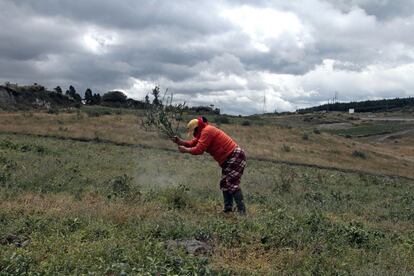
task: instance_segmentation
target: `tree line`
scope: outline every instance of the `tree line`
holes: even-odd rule
[[[414,100],[413,96],[408,98],[396,98],[392,99],[372,100],[362,101],[358,102],[340,103],[326,104],[314,107],[302,109],[298,110],[299,113],[308,113],[322,111],[334,111],[347,112],[351,109],[353,109],[357,112],[372,112],[387,111],[393,109],[408,107],[414,107]]]
[[[93,93],[91,88],[86,89],[83,97],[78,93],[73,85],[70,85],[68,89],[64,92],[61,86],[56,86],[52,91],[48,91],[45,87],[36,83],[28,86],[20,86],[17,84],[12,84],[9,82],[5,82],[4,87],[16,92],[21,93],[25,92],[26,94],[21,94],[21,98],[29,98],[35,95],[39,96],[42,94],[49,95],[47,99],[59,106],[60,105],[66,105],[71,102],[77,106],[86,105],[101,105],[115,107],[144,109],[151,105],[159,105],[161,104],[168,108],[172,107],[173,97],[173,93],[170,93],[166,99],[166,92],[162,96],[159,86],[155,86],[150,92],[148,92],[143,101],[131,99],[121,91],[109,91],[101,96],[99,93]],[[215,105],[210,105],[208,106],[195,106],[191,107],[185,106],[184,110],[191,112],[207,114],[220,114],[220,109],[213,106]],[[70,101],[68,102],[62,101],[66,99]]]

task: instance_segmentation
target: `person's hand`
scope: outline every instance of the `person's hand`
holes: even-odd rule
[[[186,147],[182,146],[178,146],[178,150],[182,153],[187,153],[188,151]]]
[[[179,137],[177,136],[172,137],[171,139],[174,143],[178,144],[179,141]]]

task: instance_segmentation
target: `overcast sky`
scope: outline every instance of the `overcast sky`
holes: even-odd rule
[[[0,80],[28,84],[37,82],[51,88],[60,85],[65,90],[71,83],[82,94],[88,86],[95,92],[103,93],[110,90],[122,90],[130,97],[141,100],[156,85],[174,92],[176,101],[186,101],[193,105],[213,104],[225,113],[242,114],[293,110],[326,102],[337,92],[341,101],[414,96],[414,0],[337,0],[257,1],[217,0],[213,1],[97,0],[0,0]]]

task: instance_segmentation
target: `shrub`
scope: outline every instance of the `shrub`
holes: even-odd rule
[[[97,117],[101,116],[101,113],[100,113],[96,111],[88,111],[86,112],[89,117]]]
[[[131,189],[131,184],[132,178],[125,174],[124,175],[116,177],[109,181],[110,187],[110,192],[108,196],[108,198],[110,198],[114,196],[124,197],[128,195]]]
[[[308,139],[309,141],[309,134],[307,133],[303,133],[302,135],[302,139],[307,141]]]
[[[190,198],[188,194],[189,189],[186,185],[181,184],[176,187],[172,187],[167,189],[164,194],[166,202],[171,208],[176,209],[182,209],[186,207],[188,207],[192,205],[190,202]]]
[[[99,117],[105,115],[110,115],[112,114],[111,110],[104,108],[100,109],[87,109],[85,110],[86,114],[90,117]]]
[[[59,114],[59,110],[56,108],[49,108],[47,112],[49,114]]]
[[[244,126],[250,126],[251,125],[250,121],[246,120],[244,121],[243,121],[241,125]]]
[[[356,247],[360,247],[365,244],[369,242],[369,233],[365,230],[363,229],[362,224],[354,223],[350,223],[350,225],[344,227],[344,235],[350,244],[356,246]]]
[[[107,102],[117,102],[122,103],[126,102],[127,97],[123,92],[119,91],[110,91],[106,93],[102,96],[102,101]]]
[[[30,112],[24,111],[22,114],[22,116],[26,118],[33,117],[34,116],[32,112]]]
[[[353,150],[352,156],[358,158],[366,159],[367,158],[367,154],[361,151],[355,150],[354,152]]]
[[[291,188],[291,185],[294,181],[297,175],[296,174],[294,170],[288,166],[282,166],[280,169],[279,178],[280,176],[281,185],[277,188],[279,188],[281,192],[290,192]]]
[[[33,152],[37,153],[42,154],[47,152],[47,149],[45,147],[37,145],[27,144],[17,144],[11,141],[7,140],[2,140],[4,141],[0,141],[0,149],[8,149],[23,152]]]
[[[286,152],[290,152],[292,150],[290,146],[285,144],[283,144],[282,147],[282,151]]]
[[[1,172],[0,170],[0,186],[4,186],[6,185],[10,178],[10,173],[5,172]]]
[[[319,205],[323,205],[325,203],[325,199],[322,193],[318,192],[308,192],[304,194],[304,196],[305,200],[311,203],[315,203]]]
[[[227,118],[229,117],[223,116],[216,116],[214,120],[215,123],[220,124],[229,124],[230,122],[231,121]]]
[[[316,134],[321,134],[321,131],[318,129],[316,128],[312,131]]]

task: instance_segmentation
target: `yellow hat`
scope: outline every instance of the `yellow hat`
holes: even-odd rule
[[[187,135],[190,136],[193,134],[194,130],[198,125],[198,119],[192,119],[187,125]]]

